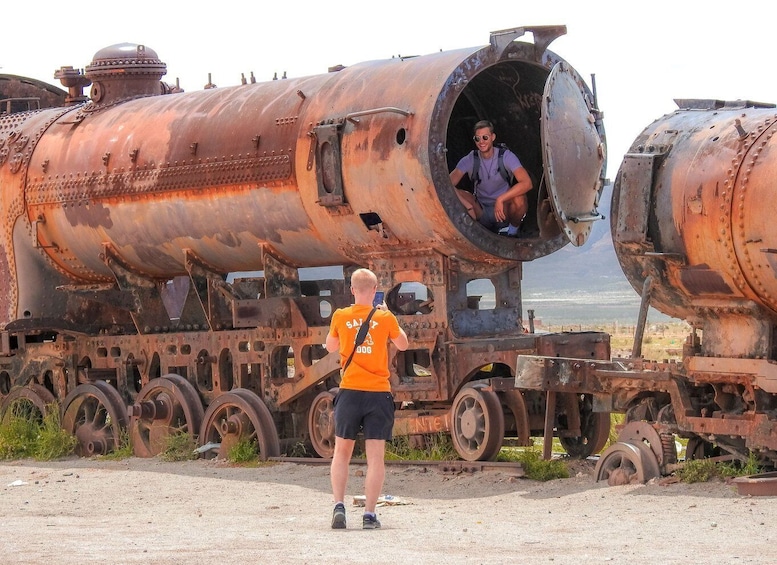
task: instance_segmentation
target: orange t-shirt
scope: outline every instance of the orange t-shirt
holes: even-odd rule
[[[350,364],[342,376],[340,388],[376,392],[390,392],[388,361],[388,340],[400,336],[400,329],[397,319],[391,312],[377,309],[370,320],[370,328],[363,343],[357,347]],[[343,366],[354,349],[357,333],[373,307],[362,305],[353,305],[335,311],[332,317],[330,332],[333,336],[339,338],[339,351],[341,359],[341,366]]]

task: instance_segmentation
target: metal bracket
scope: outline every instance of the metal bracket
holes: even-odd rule
[[[389,113],[397,113],[406,117],[413,115],[413,112],[395,107],[382,107],[378,108],[366,110],[350,113],[345,116],[345,119],[353,123],[359,123],[359,117],[369,115],[388,112]]]
[[[261,253],[261,261],[263,265],[265,289],[263,296],[270,298],[275,297],[300,297],[301,291],[298,272],[296,268],[285,262],[270,251],[267,245],[261,243],[260,247]]]
[[[342,173],[341,134],[343,123],[317,125],[312,133],[311,151],[315,150],[315,159],[316,177],[318,188],[318,204],[327,207],[342,206],[345,202]]]
[[[491,46],[496,52],[498,58],[500,58],[513,41],[529,32],[533,33],[535,48],[538,55],[544,53],[553,41],[567,32],[566,26],[531,26],[506,29],[491,32],[489,40]]]
[[[231,303],[236,298],[229,288],[222,275],[208,265],[190,249],[184,249],[185,264],[191,282],[179,323],[187,326],[191,325],[201,327],[209,326],[211,330],[218,330],[230,327],[232,318]]]
[[[113,273],[120,290],[129,291],[134,299],[134,304],[130,310],[130,314],[137,330],[141,334],[155,333],[169,330],[172,324],[171,320],[163,303],[157,281],[135,271],[120,256],[111,243],[104,242],[100,257]]]

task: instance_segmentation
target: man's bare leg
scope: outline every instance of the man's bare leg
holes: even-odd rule
[[[378,498],[382,489],[385,477],[385,440],[369,439],[365,441],[365,445],[367,460],[367,472],[365,482],[365,512],[374,513]]]
[[[482,214],[482,209],[475,198],[473,194],[465,190],[456,189],[457,196],[466,209],[471,218],[477,220]]]
[[[348,479],[349,465],[355,444],[355,440],[344,439],[340,437],[335,437],[335,447],[330,469],[330,476],[334,500],[335,503],[344,501],[345,493]]]

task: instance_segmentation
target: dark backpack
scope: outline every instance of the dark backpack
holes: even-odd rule
[[[504,154],[508,149],[505,144],[500,144],[496,146],[498,158],[498,170],[503,179],[511,186],[516,182],[512,171],[508,171],[504,164]],[[473,151],[474,160],[471,178],[474,189],[476,190],[480,182],[479,172],[480,164],[480,159],[479,152],[477,149]]]

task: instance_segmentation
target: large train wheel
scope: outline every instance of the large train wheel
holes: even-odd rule
[[[127,426],[127,417],[125,405],[117,390],[104,381],[96,381],[92,383],[81,384],[68,394],[62,406],[61,427],[77,437],[76,454],[83,456],[90,456],[108,453],[120,445],[122,434]]]
[[[616,486],[628,484],[644,483],[660,474],[658,462],[650,448],[642,443],[617,442],[608,448],[600,457],[595,470],[596,481],[606,480],[610,486]]]
[[[258,449],[260,459],[265,460],[269,457],[280,456],[279,440],[271,414],[266,406],[256,394],[246,389],[235,389],[216,398],[208,407],[204,415],[199,440],[200,445],[214,444],[219,445],[215,452],[216,457],[226,459],[231,448],[241,441],[253,442]]]
[[[190,382],[180,375],[171,374],[151,380],[141,389],[131,410],[130,427],[130,436],[134,454],[139,457],[152,457],[163,451],[167,445],[168,437],[175,434],[186,433],[194,437],[199,433],[204,415],[203,407],[196,389]]]
[[[31,383],[25,386],[18,386],[11,389],[0,405],[0,421],[4,421],[6,416],[17,415],[15,416],[27,417],[31,416],[41,423],[47,413],[50,406],[56,402],[52,393],[44,387],[35,383]]]
[[[333,405],[335,394],[333,391],[323,391],[315,397],[310,407],[308,418],[308,428],[312,445],[316,453],[323,458],[333,458],[335,439],[334,407]]]
[[[569,456],[573,458],[584,459],[600,451],[606,444],[609,438],[611,423],[610,412],[588,412],[586,413],[581,413],[581,436],[577,437],[559,437],[559,441]]]
[[[464,387],[457,395],[451,408],[451,434],[453,445],[460,456],[466,461],[487,460],[494,460],[499,452],[504,438],[504,416],[499,398],[495,392],[484,390],[482,386],[475,385]]]

